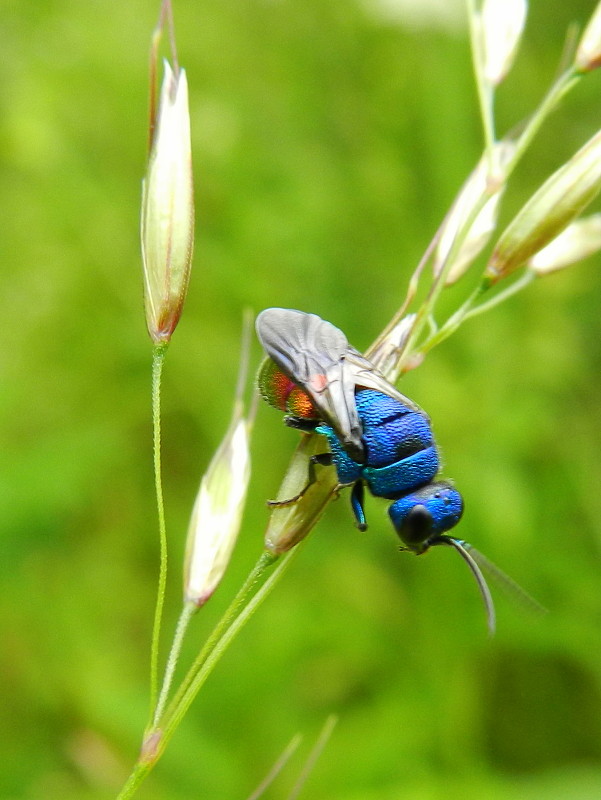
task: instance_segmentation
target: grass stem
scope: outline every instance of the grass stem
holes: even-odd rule
[[[158,668],[161,627],[166,587],[168,561],[166,527],[162,483],[161,452],[161,384],[164,361],[167,350],[168,342],[155,344],[153,349],[152,372],[152,409],[153,431],[153,462],[159,533],[160,562],[158,584],[152,635],[150,669],[150,701],[149,726],[154,718],[158,695]]]

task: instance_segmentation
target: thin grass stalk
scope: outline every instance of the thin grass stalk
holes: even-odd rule
[[[516,141],[516,148],[505,169],[505,177],[509,177],[546,120],[566,94],[578,83],[582,76],[571,67],[564,71],[551,86],[540,104],[527,122],[523,131]]]
[[[296,734],[284,750],[275,763],[271,768],[269,772],[254,791],[248,796],[247,800],[258,800],[273,783],[299,746],[302,740],[301,734]]]
[[[150,696],[149,727],[154,717],[158,695],[158,667],[162,619],[166,588],[168,560],[166,526],[162,482],[161,437],[161,384],[164,361],[168,346],[168,342],[162,342],[154,345],[153,350],[152,373],[152,409],[153,431],[153,462],[159,533],[160,562],[158,584],[152,635],[150,667]]]
[[[459,253],[464,240],[468,234],[473,223],[490,198],[488,193],[484,192],[469,214],[451,247],[446,262],[440,272],[433,281],[426,298],[418,310],[411,332],[408,337],[400,359],[400,364],[406,364],[417,349],[417,343],[423,330],[430,320],[439,297],[445,287],[445,281],[452,267],[455,256]],[[468,309],[475,299],[476,293],[469,296],[464,306]]]
[[[161,748],[165,745],[191,704],[202,685],[233,639],[268,595],[282,576],[292,558],[299,550],[298,546],[279,556],[264,551],[238,593],[205,644],[183,681],[165,713],[160,725],[162,735]],[[271,574],[266,574],[273,567]]]
[[[165,713],[166,719],[170,716],[174,708],[178,705],[192,683],[197,672],[217,646],[221,637],[236,618],[242,611],[245,602],[251,598],[265,572],[277,561],[278,557],[270,553],[264,552],[250,572],[226,611],[217,624],[179,686]],[[164,720],[158,720],[159,724]]]
[[[338,717],[332,714],[328,716],[324,724],[316,742],[310,753],[308,758],[291,792],[288,796],[287,800],[297,800],[317,762],[328,742],[338,721]]]
[[[417,266],[409,279],[408,288],[405,298],[401,306],[395,313],[393,317],[383,330],[365,352],[365,356],[370,359],[384,341],[401,321],[407,312],[417,293],[419,286],[419,282],[423,272],[429,262],[440,239],[448,215],[445,216],[430,243],[421,258]]]
[[[138,788],[152,768],[152,764],[145,762],[137,762],[134,767],[134,768],[116,799],[117,800],[129,800],[135,793]]]
[[[148,730],[138,759],[117,800],[129,800],[162,755],[166,746],[200,689],[227,648],[255,611],[272,590],[299,549],[297,546],[282,556],[277,556],[264,552],[205,644],[158,724]],[[275,565],[274,569],[266,579],[266,573]]]
[[[154,714],[153,723],[153,727],[157,726],[164,710],[169,693],[185,635],[192,617],[198,609],[194,603],[188,602],[183,605],[180,616],[178,620],[172,644],[169,654],[162,686]]]

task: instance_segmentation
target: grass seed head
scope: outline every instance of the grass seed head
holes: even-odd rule
[[[443,224],[433,263],[433,270],[435,277],[444,269],[458,235],[462,238],[454,253],[451,265],[446,275],[445,286],[452,285],[462,277],[487,244],[496,227],[499,204],[505,188],[505,168],[515,151],[515,144],[509,140],[494,145],[491,155],[484,154],[461,188]],[[481,210],[475,212],[479,205]]]
[[[491,86],[496,86],[501,83],[513,65],[524,27],[527,13],[527,0],[484,0],[479,19],[482,44],[483,72],[484,77]]]
[[[579,42],[575,59],[575,66],[581,72],[586,72],[594,70],[601,65],[601,1],[597,6],[590,19]]]
[[[143,183],[141,222],[141,235],[144,281],[145,307],[148,331],[154,342],[169,341],[180,317],[187,290],[193,248],[194,226],[194,210],[187,81],[183,68],[175,74],[165,61],[165,71],[146,176]]]
[[[485,272],[485,281],[492,284],[509,275],[525,264],[559,235],[589,204],[596,196],[601,188],[601,131],[596,134],[567,162],[554,173],[538,190],[518,213],[499,239]]]
[[[238,413],[234,415],[232,423],[201,481],[189,525],[184,570],[184,598],[200,607],[211,597],[223,577],[237,539],[245,503],[250,473],[249,426],[247,420]]]
[[[557,237],[530,259],[528,265],[539,277],[564,268],[582,260],[601,250],[601,214],[594,214],[573,222]]]

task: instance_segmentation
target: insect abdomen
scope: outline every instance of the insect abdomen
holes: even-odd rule
[[[356,395],[357,408],[363,427],[363,438],[366,448],[366,464],[358,464],[346,453],[332,428],[324,423],[315,430],[328,438],[338,476],[341,483],[351,483],[360,479],[365,480],[372,494],[385,498],[396,499],[412,489],[422,486],[433,480],[439,469],[439,459],[428,420],[424,415],[405,405],[397,399],[371,389],[360,389]]]
[[[403,404],[398,400],[373,390],[364,389],[357,392],[356,397],[357,408],[363,425],[363,438],[367,452],[366,465],[370,467],[383,467],[404,459],[434,444],[429,422],[424,415]]]
[[[397,498],[410,490],[428,483],[434,478],[439,469],[439,458],[428,419],[418,411],[403,404],[397,399],[372,390],[359,390],[356,395],[357,405],[363,425],[363,436],[367,453],[366,465],[362,468],[362,477],[367,483],[372,494],[387,498]]]

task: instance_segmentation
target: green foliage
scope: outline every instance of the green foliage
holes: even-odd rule
[[[550,608],[542,620],[498,596],[499,634],[489,642],[477,592],[462,563],[444,547],[419,560],[400,553],[382,502],[369,498],[370,531],[357,533],[344,498],[331,506],[285,578],[226,655],[139,797],[155,800],[201,797],[230,799],[247,797],[297,731],[305,741],[268,797],[284,800],[328,714],[340,720],[304,794],[316,800],[588,798],[601,793],[601,669],[597,645],[601,615],[600,280],[596,259],[537,282],[505,305],[471,321],[403,380],[402,389],[428,410],[450,474],[467,498],[461,533]],[[93,4],[57,1],[19,4],[6,13],[0,39],[5,62],[0,123],[1,287],[4,303],[0,600],[3,752],[0,796],[16,800],[100,798],[115,795],[135,758],[147,712],[148,654],[157,572],[157,537],[151,464],[150,347],[144,324],[138,232],[140,184],[145,158],[148,42],[159,9],[146,2]],[[165,630],[174,624],[180,601],[180,567],[188,519],[199,478],[228,424],[237,370],[242,309],[281,305],[317,312],[344,330],[355,347],[365,349],[401,303],[410,273],[482,148],[466,32],[435,17],[418,27],[375,11],[393,4],[347,0],[248,0],[230,2],[175,3],[179,51],[190,85],[197,205],[197,237],[189,297],[166,362],[163,390],[164,475],[171,568]],[[297,438],[271,409],[260,407],[253,441],[254,472],[245,522],[230,570],[214,598],[194,620],[186,651],[190,659],[259,555],[267,516],[263,499],[273,496]],[[536,103],[555,73],[567,23],[588,18],[593,1],[533,3],[523,48],[499,99],[500,133]],[[541,131],[501,212],[507,222],[537,186],[599,128],[600,75],[591,74]],[[465,289],[449,289],[451,303]]]

